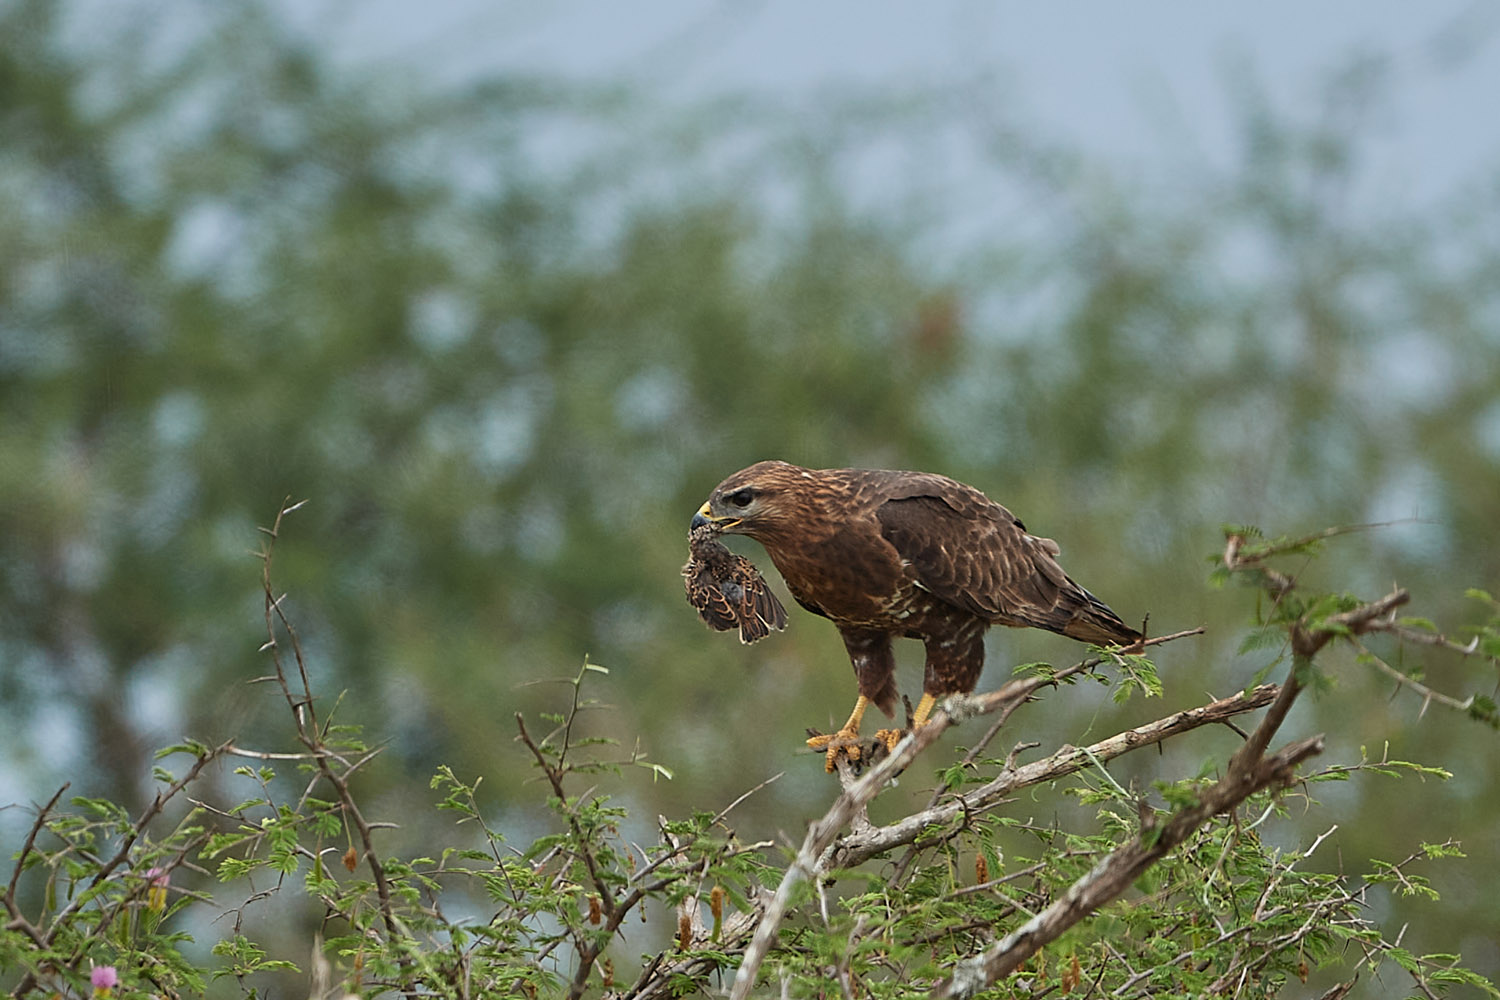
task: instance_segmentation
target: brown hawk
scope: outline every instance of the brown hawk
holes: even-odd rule
[[[692,520],[692,528],[747,535],[763,545],[799,605],[834,622],[843,638],[857,678],[859,696],[850,718],[838,733],[808,740],[810,746],[828,749],[830,770],[838,751],[859,746],[859,726],[870,702],[892,716],[897,702],[892,641],[899,636],[923,640],[926,651],[923,696],[912,721],[922,726],[941,697],[973,691],[984,663],[984,634],[991,624],[1041,628],[1093,644],[1126,644],[1142,638],[1109,608],[1067,576],[1055,558],[1060,550],[1055,541],[1030,535],[1015,515],[974,488],[940,475],[915,472],[854,469],[810,470],[779,461],[765,461],[736,472],[719,484]],[[878,734],[892,746],[900,734],[888,730]]]

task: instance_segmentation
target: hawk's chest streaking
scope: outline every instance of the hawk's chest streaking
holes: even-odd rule
[[[942,617],[956,610],[922,587],[916,569],[882,535],[873,513],[855,519],[824,539],[796,546],[767,545],[767,551],[796,601],[842,626],[921,636],[922,625],[936,612]]]

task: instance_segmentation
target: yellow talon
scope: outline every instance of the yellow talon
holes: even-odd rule
[[[838,757],[842,754],[852,763],[859,763],[865,757],[860,738],[860,728],[864,714],[869,705],[869,698],[860,695],[849,718],[837,732],[813,736],[806,741],[810,748],[826,751],[825,770],[831,773],[835,770]],[[937,705],[937,696],[925,693],[912,717],[912,730],[919,728],[926,723]],[[876,739],[885,745],[887,751],[893,751],[909,730],[881,729],[874,734]]]
[[[858,744],[860,728],[863,716],[869,704],[868,698],[860,695],[850,716],[842,728],[837,733],[814,736],[807,740],[807,745],[814,749],[826,749],[825,771],[834,772],[837,758],[843,752],[852,763],[860,760],[862,752]]]
[[[931,694],[924,693],[914,714],[912,728],[917,729],[924,725],[928,720],[937,703],[937,697]]]

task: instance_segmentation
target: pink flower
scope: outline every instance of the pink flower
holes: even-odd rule
[[[115,967],[106,965],[104,966],[94,966],[91,970],[90,978],[94,996],[103,998],[109,997],[114,987],[118,985],[118,976]]]

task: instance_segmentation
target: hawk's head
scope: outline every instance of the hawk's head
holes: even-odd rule
[[[818,490],[816,473],[782,461],[763,461],[731,475],[717,486],[692,520],[692,528],[711,523],[719,532],[743,534],[764,542],[775,539],[804,525],[809,515],[816,510],[814,497]]]

